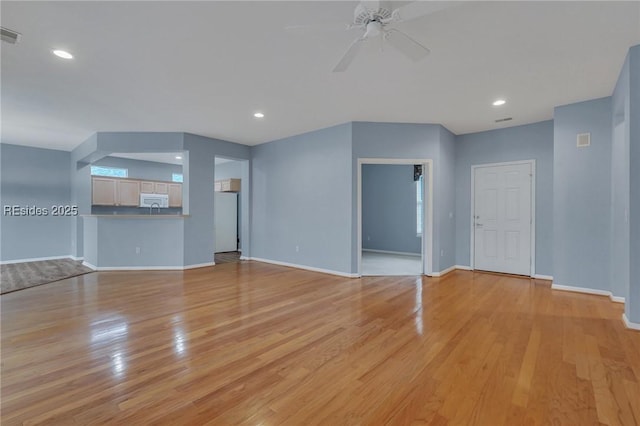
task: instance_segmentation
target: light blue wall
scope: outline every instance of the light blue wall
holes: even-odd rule
[[[414,166],[408,165],[364,164],[362,170],[362,249],[368,249],[421,254],[421,238],[417,233],[416,225],[417,219],[417,208],[416,183],[414,179]]]
[[[611,124],[612,108],[611,97],[598,99],[554,108],[554,199],[553,203],[554,233],[553,255],[554,259],[553,272],[555,284],[605,290],[610,290],[610,250],[611,196],[611,141],[612,133]],[[591,146],[586,148],[576,148],[576,134],[591,132]]]
[[[102,217],[85,217],[84,244],[86,248],[84,260],[94,266],[102,267],[183,267],[183,218],[165,219],[133,219]],[[141,249],[138,254],[136,248]]]
[[[611,202],[610,275],[611,291],[613,295],[629,299],[629,275],[630,269],[629,256],[630,238],[629,222],[630,170],[629,136],[630,123],[629,98],[629,60],[627,56],[612,97],[612,130],[611,185]]]
[[[442,271],[457,264],[455,263],[456,252],[455,248],[456,240],[456,192],[458,191],[457,178],[455,173],[456,169],[456,140],[455,135],[440,125],[440,150],[439,163],[436,169],[437,174],[435,178],[436,184],[437,196],[439,207],[436,212],[440,216],[435,220],[434,225],[438,224],[437,229],[439,236],[439,252],[435,252],[436,256],[440,256],[440,270]]]
[[[456,265],[470,266],[471,196],[471,166],[475,165],[532,159],[536,160],[536,254],[536,274],[553,275],[552,255],[553,243],[553,149],[554,137],[552,120],[533,124],[458,136],[456,140],[455,160],[456,186]]]
[[[177,244],[181,245],[182,264],[187,266],[213,262],[214,248],[213,217],[214,161],[216,155],[232,158],[249,160],[250,156],[250,147],[187,133],[127,132],[99,132],[72,151],[72,177],[74,195],[85,214],[90,213],[91,195],[89,168],[85,162],[96,162],[110,153],[145,152],[179,152],[184,154],[183,177],[183,213],[189,215],[183,222],[183,237]],[[82,235],[82,222],[73,238],[77,242],[80,254],[84,239]],[[250,236],[248,229],[248,212],[242,222],[243,230],[248,247]],[[250,171],[248,167],[243,167],[243,182],[248,182]],[[121,260],[112,259],[113,264],[126,262],[125,250],[121,250]]]
[[[337,126],[252,147],[252,245],[251,256],[255,257],[326,269],[350,274],[352,253],[351,238],[352,223],[351,218],[352,206],[351,123]]]
[[[214,220],[214,200],[215,160],[216,156],[241,160],[249,160],[251,155],[250,147],[216,139],[185,133],[184,138],[184,148],[187,152],[188,171],[186,167],[184,174],[187,179],[190,193],[189,218],[185,219],[184,234],[184,258],[185,265],[192,265],[206,263],[212,261],[215,249]],[[251,247],[251,236],[249,230],[249,212],[247,208],[241,226],[241,232],[243,236],[243,255],[249,256],[250,252],[246,248]],[[248,192],[250,173],[248,166],[243,169],[242,184],[246,194],[241,194],[243,205],[248,206]]]
[[[238,161],[232,161],[216,165],[215,174],[215,179],[217,180],[233,178],[240,179],[242,178],[242,162]]]
[[[443,180],[438,178],[440,171],[441,132],[442,126],[431,124],[376,123],[366,122],[352,122],[353,134],[352,139],[353,143],[352,178],[353,194],[357,193],[357,158],[425,159],[433,159],[434,171],[434,193],[433,197],[434,221],[433,246],[433,271],[437,272],[451,266],[441,261],[439,254],[443,246],[453,247],[455,234],[448,231],[443,232],[440,221],[443,216],[448,214],[449,206],[442,201],[442,194],[445,188],[451,189],[450,183],[445,184]],[[354,224],[352,231],[352,272],[357,271],[357,209],[357,198],[355,194],[352,201],[352,220]]]
[[[630,151],[630,275],[629,297],[626,306],[626,314],[630,321],[640,325],[640,45],[631,48],[629,52],[629,78],[630,82],[629,99],[629,107],[630,127],[629,131]]]
[[[2,211],[0,218],[1,223],[0,260],[5,261],[71,255],[70,237],[72,224],[72,217],[52,215],[51,207],[55,205],[71,205],[70,178],[69,172],[70,156],[69,152],[13,145],[1,143],[0,148],[0,196]],[[48,209],[49,216],[5,216],[4,207],[13,205],[28,207],[34,206]]]
[[[164,163],[149,161],[145,161],[107,156],[95,162],[91,165],[109,167],[124,168],[128,170],[128,177],[135,179],[164,181],[171,182],[173,173],[182,174],[182,166]]]

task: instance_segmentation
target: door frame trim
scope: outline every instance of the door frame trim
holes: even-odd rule
[[[536,219],[535,215],[536,209],[535,203],[536,197],[536,159],[525,160],[479,164],[471,166],[471,178],[470,231],[470,265],[472,270],[475,270],[475,234],[474,227],[475,205],[475,172],[477,168],[529,164],[531,167],[531,214],[530,243],[531,247],[530,256],[530,272],[529,276],[534,277],[535,273],[536,224]]]
[[[433,181],[433,159],[403,159],[381,158],[357,158],[357,186],[356,184],[357,195],[357,276],[362,276],[362,164],[410,165],[423,164],[423,174],[428,180],[427,184],[423,186],[423,207],[425,202],[427,203],[427,208],[423,208],[423,222],[422,251],[421,255],[422,261],[422,275],[433,276],[433,190],[434,186]]]

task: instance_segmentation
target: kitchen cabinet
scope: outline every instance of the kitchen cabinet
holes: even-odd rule
[[[140,182],[135,180],[100,177],[92,177],[92,205],[115,206],[139,206]]]
[[[182,184],[178,183],[169,183],[168,186],[169,203],[169,207],[182,207]]]
[[[145,194],[150,193],[154,193],[155,191],[155,182],[144,181],[140,181],[140,192]]]
[[[111,178],[93,177],[92,180],[92,205],[104,205],[111,206],[116,205],[117,183],[116,179]]]
[[[169,184],[167,182],[149,181],[140,181],[140,193],[159,194],[169,194],[168,186]]]
[[[138,206],[140,201],[140,182],[133,180],[125,180],[119,179],[117,182],[116,205],[123,206]]]
[[[239,179],[229,178],[231,179],[227,179],[219,180],[215,181],[214,190],[217,192],[240,192],[240,186],[241,180]]]

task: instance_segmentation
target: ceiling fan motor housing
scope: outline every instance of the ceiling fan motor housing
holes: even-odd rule
[[[374,21],[381,22],[382,20],[391,18],[392,14],[392,10],[386,7],[381,3],[379,8],[376,10],[368,9],[363,3],[359,3],[354,12],[354,25],[359,26],[366,26],[370,22]]]

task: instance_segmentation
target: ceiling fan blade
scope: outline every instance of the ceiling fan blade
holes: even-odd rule
[[[332,72],[342,72],[346,70],[354,59],[361,48],[362,44],[366,39],[364,38],[358,38],[351,44],[340,60],[334,68]]]
[[[414,19],[442,10],[461,5],[465,3],[461,1],[414,1],[393,11],[392,20],[396,22],[408,21]]]
[[[380,7],[380,1],[376,0],[360,0],[360,4],[368,10],[371,11],[377,11]]]
[[[292,25],[284,27],[284,30],[291,33],[298,34],[318,33],[338,31],[346,31],[351,29],[358,28],[355,26],[350,24],[340,23],[324,23],[322,24],[298,25]]]
[[[431,51],[410,37],[406,34],[396,29],[391,29],[385,32],[385,39],[394,47],[400,51],[409,58],[414,61],[417,61],[427,56]]]

